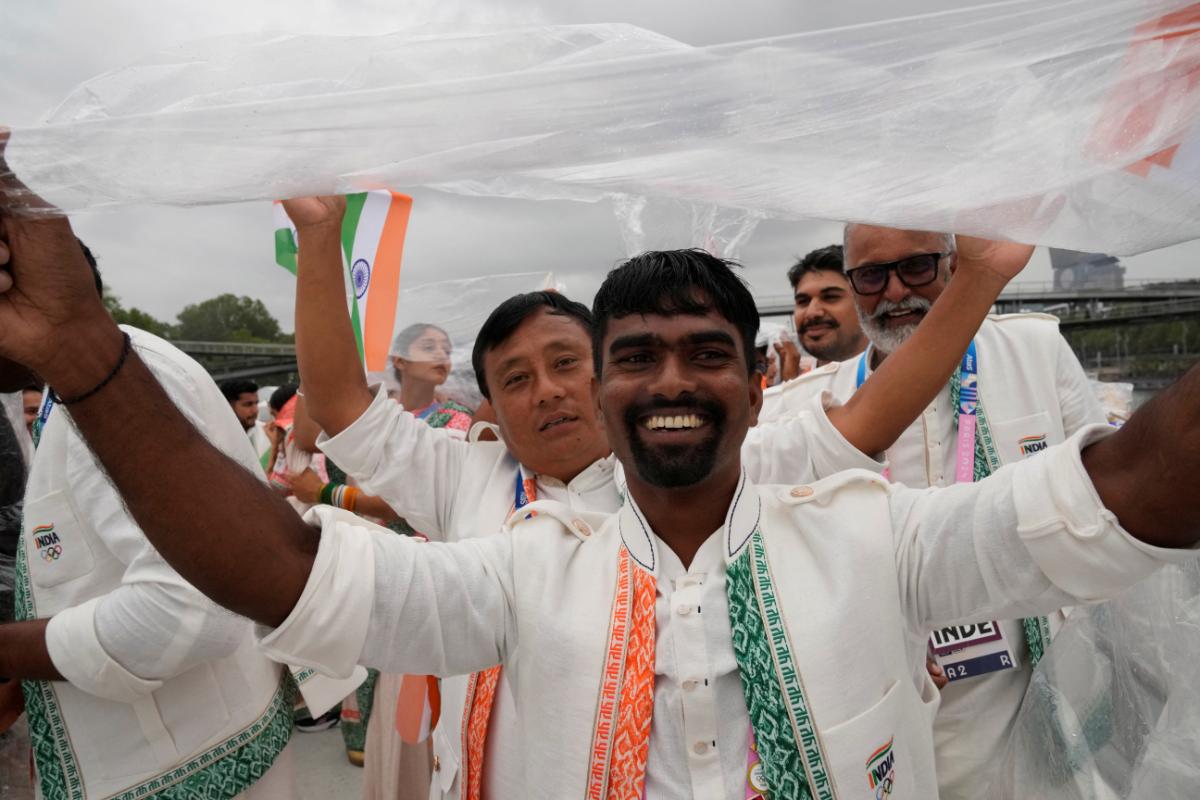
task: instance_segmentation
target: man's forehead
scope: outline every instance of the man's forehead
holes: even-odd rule
[[[935,232],[903,230],[866,225],[854,225],[848,230],[845,245],[846,265],[848,269],[865,264],[891,262],[917,253],[938,252],[943,248],[944,236]]]
[[[524,319],[504,341],[489,349],[484,355],[484,368],[509,362],[515,358],[534,357],[548,349],[585,348],[588,353],[591,349],[590,333],[585,330],[581,321],[569,315],[550,313],[548,309],[540,309]]]
[[[843,273],[830,270],[809,271],[801,276],[795,288],[795,294],[816,294],[828,288],[846,289],[849,282]]]
[[[605,345],[610,347],[616,338],[623,338],[645,334],[665,342],[686,338],[698,332],[717,330],[728,332],[737,337],[738,331],[732,323],[714,309],[709,309],[702,313],[663,313],[633,314],[609,319],[605,333]]]

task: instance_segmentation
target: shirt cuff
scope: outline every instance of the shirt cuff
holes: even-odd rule
[[[302,595],[289,615],[280,626],[272,630],[261,626],[256,629],[260,649],[274,661],[313,669],[322,674],[341,679],[351,678],[364,647],[374,601],[375,577],[375,555],[373,537],[383,530],[367,524],[349,512],[327,506],[318,506],[305,514],[305,521],[322,529],[318,552]]]
[[[106,652],[99,640],[95,625],[95,610],[104,597],[100,596],[62,611],[51,618],[46,629],[46,644],[51,659],[59,673],[71,684],[85,693],[107,700],[129,704],[144,698],[163,685],[163,681],[142,679],[126,669]]]
[[[374,394],[372,402],[356,420],[332,438],[322,431],[317,437],[317,446],[341,469],[351,475],[358,476],[372,473],[382,455],[380,431],[385,430],[392,403],[383,384],[377,384],[372,387]]]
[[[812,458],[818,477],[823,478],[848,469],[864,469],[880,475],[886,467],[886,462],[862,452],[848,441],[841,432],[829,419],[826,413],[828,409],[842,405],[829,391],[823,391],[809,401],[806,412],[811,414],[816,424],[816,435],[810,439],[810,445],[813,449]]]
[[[1082,462],[1081,451],[1116,431],[1107,425],[1092,425],[1082,429],[1061,446],[1055,447],[1019,466],[1014,473],[1013,495],[1016,500],[1019,535],[1041,570],[1055,585],[1083,601],[1096,601],[1111,597],[1167,564],[1192,561],[1200,554],[1200,544],[1192,548],[1161,548],[1142,542],[1124,530],[1113,513],[1104,506]]]

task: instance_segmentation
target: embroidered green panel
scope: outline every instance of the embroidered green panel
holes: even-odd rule
[[[297,686],[285,670],[281,684],[265,710],[255,721],[229,739],[170,771],[114,796],[111,800],[228,800],[243,792],[266,773],[290,739],[293,727],[292,712]],[[43,800],[84,800],[86,796],[78,762],[63,720],[53,684],[47,681],[23,681],[30,737]],[[18,545],[15,587],[15,610],[18,620],[36,619],[36,608],[30,591],[24,539]]]
[[[727,568],[727,588],[733,644],[770,798],[774,800],[831,800],[834,795],[814,723],[811,717],[797,667],[793,659],[767,565],[761,533],[756,530],[744,552]]]

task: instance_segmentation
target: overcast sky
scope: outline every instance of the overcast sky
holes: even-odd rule
[[[810,0],[743,0],[733,3],[704,0],[545,0],[538,2],[499,0],[476,4],[446,0],[335,2],[331,0],[168,2],[43,0],[8,5],[0,32],[0,123],[15,127],[35,123],[80,82],[155,51],[198,37],[253,31],[292,33],[380,33],[419,23],[468,21],[487,24],[627,22],[697,45],[785,34],[964,6],[963,0],[843,0],[833,3]],[[227,291],[257,297],[291,330],[293,293],[291,276],[273,264],[270,204],[252,203],[200,208],[130,207],[76,216],[76,230],[100,257],[104,278],[123,302],[170,321],[183,306]],[[483,259],[492,273],[553,271],[571,294],[587,301],[607,270],[626,254],[620,226],[608,205],[470,198],[417,191],[402,275],[409,285],[475,273]],[[739,254],[759,295],[787,293],[784,272],[793,256],[840,239],[840,226],[826,222],[764,222]],[[1200,245],[1194,242],[1126,259],[1130,278],[1195,276]],[[1040,252],[1024,277],[1031,280],[1050,280],[1049,260]]]

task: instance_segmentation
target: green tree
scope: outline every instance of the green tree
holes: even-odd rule
[[[227,293],[197,304],[188,305],[178,314],[178,324],[174,331],[176,339],[192,341],[275,342],[281,338],[280,325],[261,301],[244,296],[240,297]]]
[[[172,334],[172,326],[135,307],[127,310],[123,306],[118,297],[105,286],[103,296],[103,302],[110,314],[118,324],[126,324],[165,338],[170,338]]]

